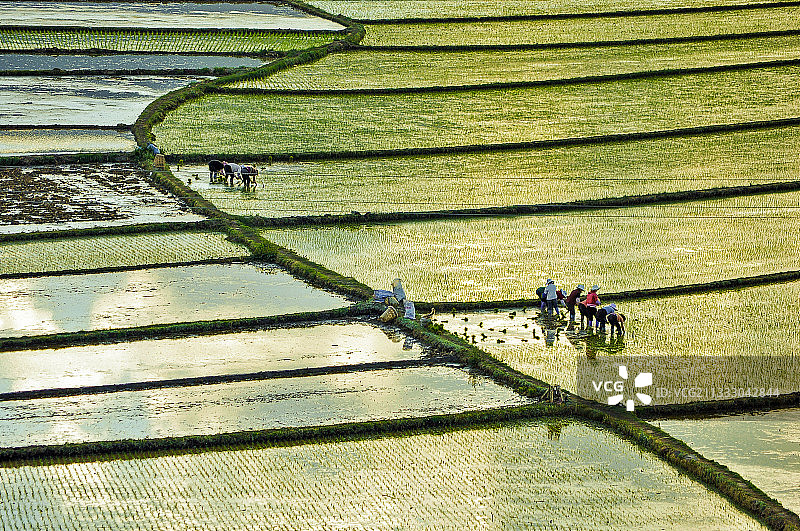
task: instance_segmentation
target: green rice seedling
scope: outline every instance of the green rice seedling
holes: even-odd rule
[[[348,95],[320,96],[276,95],[211,95],[190,101],[169,114],[153,130],[159,146],[170,153],[271,153],[328,152],[446,147],[546,140],[660,130],[792,117],[796,116],[800,67],[788,67],[600,83],[520,89],[389,95]]]
[[[145,265],[149,264],[172,263],[238,257],[248,255],[246,249],[227,241],[223,234],[206,232],[189,232],[185,233],[155,233],[147,234],[92,237],[61,240],[41,240],[0,243],[0,274],[18,274]]]
[[[575,422],[534,421],[487,428],[360,440],[196,453],[54,465],[0,468],[0,483],[4,496],[2,520],[33,528],[43,514],[65,522],[65,528],[88,519],[100,525],[143,527],[154,521],[145,515],[169,514],[171,521],[224,522],[233,527],[265,526],[275,529],[294,529],[345,522],[367,528],[442,527],[452,529],[491,526],[491,522],[517,522],[527,527],[558,527],[610,529],[618,526],[729,529],[761,529],[757,521],[739,511],[718,494],[694,482],[651,454],[642,452],[629,443],[603,430]]]
[[[410,212],[492,207],[527,204],[563,203],[581,200],[737,186],[794,180],[800,175],[800,127],[780,129],[543,150],[420,157],[410,157],[260,165],[259,187],[253,192],[245,193],[222,186],[208,184],[206,167],[188,166],[175,173],[220,209],[231,214],[279,217],[306,215],[347,214],[351,212]]]
[[[614,17],[575,19],[492,21],[453,23],[427,23],[366,25],[366,35],[361,44],[371,46],[435,46],[579,43],[602,41],[625,41],[643,39],[657,39],[777,31],[800,28],[800,7],[778,7],[771,9],[745,10],[709,13],[654,15],[620,18]]]
[[[693,68],[771,60],[794,59],[800,57],[800,37],[769,38],[711,42],[525,51],[411,52],[360,51],[343,54],[330,54],[316,62],[297,66],[263,77],[234,82],[230,87],[278,90],[344,90],[452,86],[493,83],[539,81],[601,75],[611,75],[676,68]]]
[[[356,227],[335,227],[264,230],[265,237],[346,276],[352,276],[375,288],[384,287],[400,273],[412,301],[485,301],[530,298],[547,277],[556,279],[561,285],[598,284],[607,292],[690,284],[797,269],[794,236],[797,232],[797,192],[751,197],[632,208],[590,210],[569,215],[551,215],[397,223]]]
[[[525,0],[505,0],[500,3],[489,0],[438,0],[433,3],[422,2],[415,0],[311,0],[309,3],[330,13],[341,14],[354,19],[373,20],[384,19],[462,17],[522,16],[561,13],[584,13],[638,9],[662,9],[666,4],[657,0],[634,1],[628,0],[600,0],[589,2],[574,0],[567,2],[560,2],[556,5],[542,4]],[[740,4],[740,0],[692,0],[683,2],[681,6],[695,7]]]
[[[117,30],[0,30],[0,43],[6,43],[10,50],[29,50],[51,48],[67,50],[82,50],[95,49],[136,52],[180,53],[195,52],[259,53],[267,50],[278,51],[286,51],[294,49],[303,49],[330,43],[338,37],[336,33],[305,33],[278,31],[272,32],[257,32],[235,31],[216,33],[196,32],[188,31],[181,33],[147,30],[122,32]]]

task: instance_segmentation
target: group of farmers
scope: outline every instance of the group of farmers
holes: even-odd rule
[[[211,160],[208,165],[209,169],[210,183],[223,182],[233,187],[237,182],[241,183],[245,191],[255,190],[257,183],[256,178],[258,175],[258,171],[255,167],[247,165],[241,165],[234,163],[229,163],[225,161]]]
[[[624,314],[617,312],[617,306],[613,303],[603,306],[597,293],[600,288],[594,284],[583,299],[581,298],[586,289],[585,284],[579,284],[567,295],[563,289],[559,289],[552,279],[547,279],[545,285],[537,289],[536,293],[541,298],[541,312],[547,312],[548,316],[560,315],[559,306],[565,306],[569,312],[570,323],[576,323],[576,308],[580,315],[580,323],[581,329],[595,327],[601,334],[606,332],[606,324],[610,325],[612,336],[615,331],[621,336],[625,331],[624,323],[626,318]]]

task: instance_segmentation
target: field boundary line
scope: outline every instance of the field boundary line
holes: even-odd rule
[[[350,49],[361,50],[415,52],[423,51],[438,52],[483,51],[523,51],[612,47],[692,43],[708,42],[795,36],[800,35],[800,28],[799,29],[781,30],[724,34],[701,35],[673,37],[610,40],[549,43],[507,44],[435,45],[350,45]]]
[[[633,289],[620,292],[610,292],[603,295],[603,300],[626,301],[657,299],[667,297],[700,294],[715,291],[726,291],[759,286],[792,282],[800,280],[800,270],[791,270],[782,272],[712,281],[694,284],[667,286],[659,288],[643,289]],[[467,311],[501,309],[511,309],[521,307],[538,308],[542,301],[538,299],[517,299],[515,300],[460,302],[436,301],[437,302],[415,301],[415,306],[418,311],[429,311],[434,308],[438,311]]]
[[[791,392],[774,396],[752,397],[744,397],[722,400],[695,402],[680,404],[669,404],[653,406],[637,406],[635,413],[637,417],[650,420],[681,418],[705,418],[717,416],[721,414],[746,413],[757,411],[766,411],[800,407],[800,392]]]
[[[250,256],[242,256],[238,257],[220,258],[174,262],[166,262],[150,264],[141,264],[129,266],[112,266],[96,268],[69,269],[63,270],[11,273],[0,273],[0,280],[7,280],[30,279],[49,277],[54,277],[72,275],[82,275],[138,271],[152,269],[160,269],[176,267],[185,267],[201,265],[224,264],[246,263],[250,260]]]
[[[689,190],[576,201],[563,203],[546,203],[530,205],[515,205],[466,209],[453,209],[433,211],[405,212],[376,212],[279,217],[244,216],[233,216],[249,226],[263,228],[271,228],[359,224],[364,225],[390,223],[411,223],[423,220],[499,217],[542,215],[555,215],[573,212],[584,212],[588,210],[621,209],[669,203],[680,203],[704,200],[788,192],[800,190],[800,180],[771,183]]]
[[[37,231],[0,234],[0,243],[83,238],[113,235],[132,235],[158,233],[185,232],[223,232],[223,227],[215,220],[207,219],[193,222],[151,223],[94,227],[47,231]]]
[[[182,159],[185,163],[206,161],[212,158],[248,159],[252,161],[294,162],[371,159],[390,157],[414,157],[428,155],[471,154],[476,153],[539,150],[576,146],[586,146],[621,143],[644,140],[701,136],[716,134],[793,127],[800,125],[800,116],[779,119],[707,125],[663,130],[657,130],[578,137],[568,137],[520,142],[412,148],[384,149],[370,149],[354,151],[272,153],[176,153],[164,155],[171,163]]]
[[[583,84],[596,84],[632,80],[688,76],[702,74],[756,70],[800,65],[800,58],[756,62],[682,68],[674,68],[646,71],[639,71],[613,74],[591,75],[568,78],[557,78],[541,80],[510,82],[498,82],[477,84],[387,88],[334,89],[272,89],[221,87],[215,93],[227,95],[281,95],[306,96],[389,95],[442,93],[473,92],[522,89],[557,86],[567,86]]]
[[[725,5],[643,9],[618,10],[594,12],[556,13],[546,13],[523,15],[488,16],[442,17],[417,17],[370,19],[355,18],[354,21],[366,25],[382,25],[459,23],[552,20],[561,20],[611,18],[665,15],[741,11],[800,6],[800,2],[792,0]]]
[[[236,374],[215,375],[112,384],[63,388],[54,388],[0,393],[0,401],[17,401],[50,398],[79,396],[162,389],[180,387],[187,387],[270,380],[368,372],[384,370],[400,370],[412,368],[429,367],[458,363],[456,356],[432,356],[423,358],[389,361],[368,362],[356,364],[264,371]]]
[[[190,336],[208,336],[242,332],[302,326],[333,322],[358,320],[374,313],[371,306],[360,303],[356,303],[329,310],[258,317],[236,318],[176,323],[167,323],[130,327],[12,337],[0,337],[0,353],[27,350],[35,350],[127,342],[143,340],[179,338]]]

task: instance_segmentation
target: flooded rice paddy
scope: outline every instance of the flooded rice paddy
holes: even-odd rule
[[[216,264],[158,268],[119,272],[0,280],[0,336],[17,336],[137,326],[163,323],[276,315],[309,311],[318,311],[345,306],[349,302],[344,298],[312,287],[271,264],[246,263],[242,264]]]
[[[0,393],[44,389],[119,384],[158,380],[298,369],[414,359],[428,355],[431,351],[415,340],[392,329],[363,322],[338,322],[308,326],[175,339],[146,340],[133,342],[1,353],[0,358]]]
[[[424,301],[487,301],[531,298],[536,288],[549,277],[564,285],[597,284],[606,292],[697,283],[797,269],[793,235],[797,230],[798,192],[747,197],[617,209],[611,208],[552,215],[436,220],[361,226],[339,226],[264,230],[265,237],[333,270],[377,288],[400,274],[410,299]],[[760,230],[751,230],[755,222]]]
[[[137,146],[132,133],[125,131],[109,131],[85,129],[73,129],[69,130],[0,130],[0,156],[17,156],[51,154],[91,153],[98,152],[132,152]]]
[[[800,358],[795,354],[800,348],[800,334],[797,327],[799,282],[792,283],[641,301],[615,301],[599,292],[603,304],[616,302],[618,311],[626,315],[626,334],[621,337],[581,329],[579,325],[570,326],[568,321],[540,317],[538,309],[524,308],[437,315],[435,320],[448,330],[464,338],[522,372],[590,398],[582,388],[576,388],[578,371],[586,369],[591,361],[625,356],[630,363],[655,363],[653,389],[704,389],[702,394],[674,394],[654,397],[657,404],[723,399],[727,389],[773,390],[768,394],[782,394],[800,391]]]
[[[797,179],[800,174],[800,161],[795,155],[800,149],[800,127],[703,136],[555,149],[426,157],[407,157],[259,165],[259,187],[249,193],[220,184],[209,184],[207,166],[172,167],[173,173],[222,210],[231,214],[279,217],[367,212],[410,212],[552,203],[730,186],[742,186]]]
[[[235,3],[215,2],[211,3],[195,2],[180,2],[139,4],[127,2],[54,2],[13,1],[0,3],[0,16],[4,20],[13,20],[15,24],[47,26],[75,26],[139,28],[207,28],[288,29],[341,30],[342,26],[331,21],[314,16],[287,5],[265,2]]]
[[[40,167],[16,167],[0,168],[0,200],[4,206],[0,216],[0,234],[8,233],[59,230],[100,226],[114,226],[144,223],[197,221],[205,218],[192,213],[184,201],[155,188],[148,178],[148,173],[130,164],[105,164]]]
[[[728,501],[675,471],[662,461],[607,432],[582,423],[555,420],[526,422],[494,428],[282,447],[210,452],[156,457],[0,469],[0,483],[5,501],[0,518],[18,527],[57,525],[62,529],[80,529],[87,523],[119,529],[246,529],[256,527],[303,530],[344,528],[529,529],[535,528],[592,530],[635,529],[763,529],[759,523],[735,509]]]
[[[101,236],[51,240],[43,239],[19,242],[0,242],[0,275],[17,276],[29,274],[122,267],[130,267],[247,257],[249,253],[248,249],[228,241],[222,233],[195,231]]]
[[[134,123],[146,106],[159,97],[178,88],[196,82],[199,78],[187,77],[122,76],[2,76],[0,80],[0,123],[7,126],[16,125],[89,125],[112,126]]]
[[[309,426],[444,414],[526,404],[530,401],[482,376],[477,376],[460,367],[436,366],[293,378],[141,391],[132,391],[51,399],[47,398],[0,403],[0,421],[4,425],[0,437],[0,447],[125,439],[137,439],[208,434],[276,428]]]
[[[128,54],[96,55],[67,54],[61,55],[26,54],[0,54],[0,71],[45,70],[51,70],[58,69],[70,71],[75,70],[130,70],[143,69],[152,70],[175,69],[230,68],[244,67],[253,68],[263,65],[264,61],[256,58],[244,57],[204,56],[200,55],[188,56],[163,54],[159,55]]]
[[[695,419],[654,421],[654,423],[673,436],[682,440],[704,456],[728,467],[756,485],[791,511],[800,514],[800,420],[800,408],[762,413]]]

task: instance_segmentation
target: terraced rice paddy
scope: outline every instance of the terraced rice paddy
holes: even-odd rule
[[[190,101],[170,114],[153,131],[162,150],[171,153],[293,153],[401,149],[520,142],[671,129],[707,125],[795,117],[800,103],[799,66],[708,74],[698,74],[662,78],[510,90],[489,90],[425,94],[306,96],[286,95],[208,96]]]
[[[16,76],[12,77],[0,77],[0,116],[5,126],[22,125],[91,125],[114,126],[118,124],[132,124],[148,104],[159,97],[178,88],[199,81],[196,77],[164,77],[146,76],[126,77],[86,76],[76,77]]]
[[[563,215],[437,220],[376,225],[264,230],[265,237],[346,276],[352,276],[373,287],[381,287],[400,274],[411,300],[434,301],[486,301],[531,298],[534,290],[550,277],[565,285],[597,283],[607,292],[688,284],[797,269],[794,239],[798,194],[792,193],[750,197],[620,209],[589,210]]]
[[[308,311],[320,311],[344,306],[348,302],[342,297],[316,289],[292,277],[278,268],[267,264],[240,264],[220,265],[213,264],[174,268],[160,268],[118,272],[0,280],[0,337],[139,326],[151,324],[276,315]]]
[[[242,67],[255,68],[265,63],[260,59],[248,57],[222,56],[200,56],[119,54],[109,55],[85,55],[77,54],[55,55],[33,54],[0,54],[0,71],[26,71],[37,70],[41,71],[57,69],[69,71],[92,70],[130,70],[143,69],[148,70],[222,68],[238,68]]]
[[[128,132],[82,129],[70,130],[0,130],[0,156],[15,156],[45,154],[56,154],[100,152],[132,152],[137,146],[132,134]]]
[[[196,387],[176,388],[6,402],[0,402],[0,415],[4,428],[0,438],[0,447],[77,442],[197,435],[288,427],[310,426],[445,414],[526,404],[528,400],[485,377],[471,374],[464,368],[439,366],[316,376],[203,386],[201,391]]]
[[[800,281],[738,290],[633,301],[618,301],[599,292],[604,305],[615,301],[619,311],[626,315],[628,333],[622,338],[610,338],[606,335],[569,327],[567,322],[540,318],[535,308],[448,314],[438,316],[436,320],[448,330],[476,343],[479,347],[518,370],[541,380],[584,394],[575,384],[579,359],[621,356],[631,359],[656,359],[658,367],[654,372],[654,387],[669,389],[701,387],[707,391],[703,396],[665,396],[655,398],[658,404],[720,399],[722,389],[772,389],[776,395],[800,391],[800,381],[797,377],[800,360],[795,354],[800,348],[800,333],[797,329],[797,316],[800,312],[797,294],[800,290]]]
[[[155,222],[189,222],[205,219],[193,213],[185,202],[156,189],[149,180],[146,172],[129,164],[103,164],[18,168],[0,168],[0,196],[5,208],[0,214],[0,233],[28,232]]]
[[[800,174],[800,127],[609,144],[602,146],[575,146],[566,148],[426,157],[410,157],[260,165],[259,188],[247,193],[221,185],[208,183],[208,170],[202,166],[184,166],[172,172],[222,210],[231,214],[277,217],[365,212],[408,212],[568,202],[594,199],[796,180]]]
[[[770,38],[684,44],[668,44],[546,50],[441,52],[432,51],[394,52],[370,50],[329,55],[316,62],[287,69],[266,77],[239,81],[229,85],[235,88],[253,88],[275,90],[349,90],[390,88],[453,86],[569,79],[586,76],[613,75],[669,69],[695,68],[800,58],[800,37]]]
[[[0,3],[0,16],[4,20],[13,20],[15,24],[43,26],[83,26],[127,28],[136,27],[161,28],[175,28],[180,27],[226,29],[236,28],[261,29],[344,29],[340,26],[328,20],[316,17],[285,4],[275,4],[266,2],[236,3],[218,2],[214,3],[188,2],[149,4],[144,5],[126,2],[110,2],[92,3],[68,1],[64,2],[27,2],[14,1]]]
[[[415,359],[430,355],[431,351],[415,340],[394,330],[363,322],[334,322],[294,327],[187,338],[146,340],[133,342],[2,353],[3,372],[0,378],[0,393],[58,388],[121,384],[160,380],[279,371]]]
[[[635,0],[596,0],[589,2],[573,0],[554,2],[531,2],[527,0],[506,0],[500,3],[489,0],[441,0],[434,3],[421,2],[417,0],[311,0],[309,3],[330,13],[341,14],[354,19],[376,20],[383,19],[462,17],[524,16],[526,15],[590,13],[639,9],[652,9],[733,5],[744,4],[739,0]]]
[[[788,409],[763,413],[695,419],[675,420],[662,420],[653,422],[672,435],[683,440],[704,455],[725,465],[761,487],[768,494],[796,513],[800,511],[800,455],[796,450],[800,439],[800,409]]]
[[[152,233],[87,237],[53,240],[42,239],[22,242],[0,242],[0,275],[20,275],[71,270],[87,270],[103,268],[126,267],[243,257],[249,254],[246,248],[229,242],[223,234],[208,232],[177,232],[173,233]]]
[[[157,30],[125,31],[95,29],[59,30],[18,30],[0,29],[0,42],[3,50],[13,52],[51,49],[84,51],[94,49],[128,52],[161,53],[261,53],[267,51],[286,51],[294,49],[304,49],[330,43],[338,36],[334,33],[304,33],[280,31],[272,32],[254,32],[246,30],[215,33],[187,31],[183,33],[165,32]]]
[[[1,519],[24,527],[46,522],[76,530],[87,521],[120,529],[199,526],[208,529],[235,529],[266,526],[277,529],[308,529],[321,527],[408,528],[462,529],[483,527],[600,529],[641,528],[761,529],[760,524],[736,510],[719,495],[700,486],[652,456],[611,434],[584,424],[558,421],[523,423],[494,428],[376,439],[107,461],[0,469],[4,500]]]
[[[800,7],[782,7],[781,8],[707,13],[656,15],[620,18],[615,17],[557,20],[535,20],[467,22],[457,24],[431,23],[366,25],[367,33],[361,44],[368,46],[437,46],[581,43],[601,41],[626,41],[734,34],[800,29]]]

